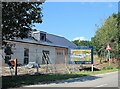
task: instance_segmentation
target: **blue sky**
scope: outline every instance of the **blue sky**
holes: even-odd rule
[[[44,15],[42,19],[43,19],[43,23],[41,24],[36,24],[36,29],[40,30],[53,34],[57,35],[62,36],[70,40],[71,42],[71,40],[80,38],[82,41],[82,39],[89,40],[95,35],[96,29],[96,25],[100,26],[108,16],[112,15],[113,13],[117,13],[118,11],[118,3],[116,2],[47,2],[42,5],[43,9],[42,11],[43,15]]]

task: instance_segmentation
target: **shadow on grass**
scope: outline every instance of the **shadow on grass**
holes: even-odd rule
[[[62,81],[55,82],[57,83],[55,84],[66,83],[79,82],[82,82],[94,80],[102,77],[90,76],[83,76],[83,77],[71,79],[66,80]]]
[[[101,78],[99,77],[92,76],[88,76],[85,74],[39,74],[37,75],[26,75],[12,76],[2,76],[2,88],[15,88],[20,87],[26,85],[42,84],[55,83],[53,82],[57,83],[61,83],[68,82],[68,83],[73,82],[83,82],[89,80],[94,80],[98,78]],[[63,81],[56,81],[58,80],[65,80]],[[71,79],[71,78],[75,78],[76,79]],[[87,76],[85,77],[82,76]],[[67,80],[64,79],[69,79]],[[81,78],[78,78],[79,77]]]

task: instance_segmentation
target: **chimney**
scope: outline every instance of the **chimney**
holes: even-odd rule
[[[38,42],[40,39],[40,31],[33,31],[32,33],[32,37],[34,37]]]
[[[46,41],[46,32],[42,31],[33,31],[32,34],[32,38],[33,36],[36,40],[41,41]]]

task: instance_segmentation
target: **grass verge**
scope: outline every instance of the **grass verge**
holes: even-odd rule
[[[91,71],[86,72],[82,72],[70,74],[53,74],[39,75],[28,75],[16,76],[10,77],[12,76],[3,76],[2,79],[2,88],[11,88],[20,87],[24,85],[31,85],[41,83],[47,83],[58,80],[62,80],[71,78],[75,78],[89,75],[100,74],[111,72],[116,71],[119,69],[117,68],[109,68],[111,69],[107,68],[109,69],[104,69],[100,71],[90,72]]]
[[[10,77],[12,76],[3,76],[2,79],[2,87],[4,88],[19,87],[23,85],[28,85],[42,83],[48,83],[53,81],[66,79],[79,77],[83,76],[87,76],[84,74],[48,74],[44,75],[30,75],[16,76]]]
[[[91,75],[102,74],[112,72],[120,70],[120,68],[109,68],[111,69],[108,68],[104,69],[103,69],[99,71],[92,71],[94,72],[88,71],[76,73],[78,74],[87,75]]]

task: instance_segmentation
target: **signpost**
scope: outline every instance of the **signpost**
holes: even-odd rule
[[[17,59],[11,59],[10,61],[11,67],[15,67],[15,76],[17,76]]]
[[[92,72],[93,70],[93,61],[94,63],[93,58],[93,46],[80,46],[76,49],[72,49],[71,52],[71,61],[73,61],[78,64],[92,64]]]
[[[106,48],[107,52],[108,51],[107,55],[109,63],[109,67],[110,65],[110,58],[111,54],[110,56],[110,50],[112,50],[112,49],[109,44],[108,44]]]
[[[80,46],[76,49],[72,49],[71,52],[71,61],[73,61],[79,64],[79,63],[82,64],[93,64],[93,47],[91,46]]]

